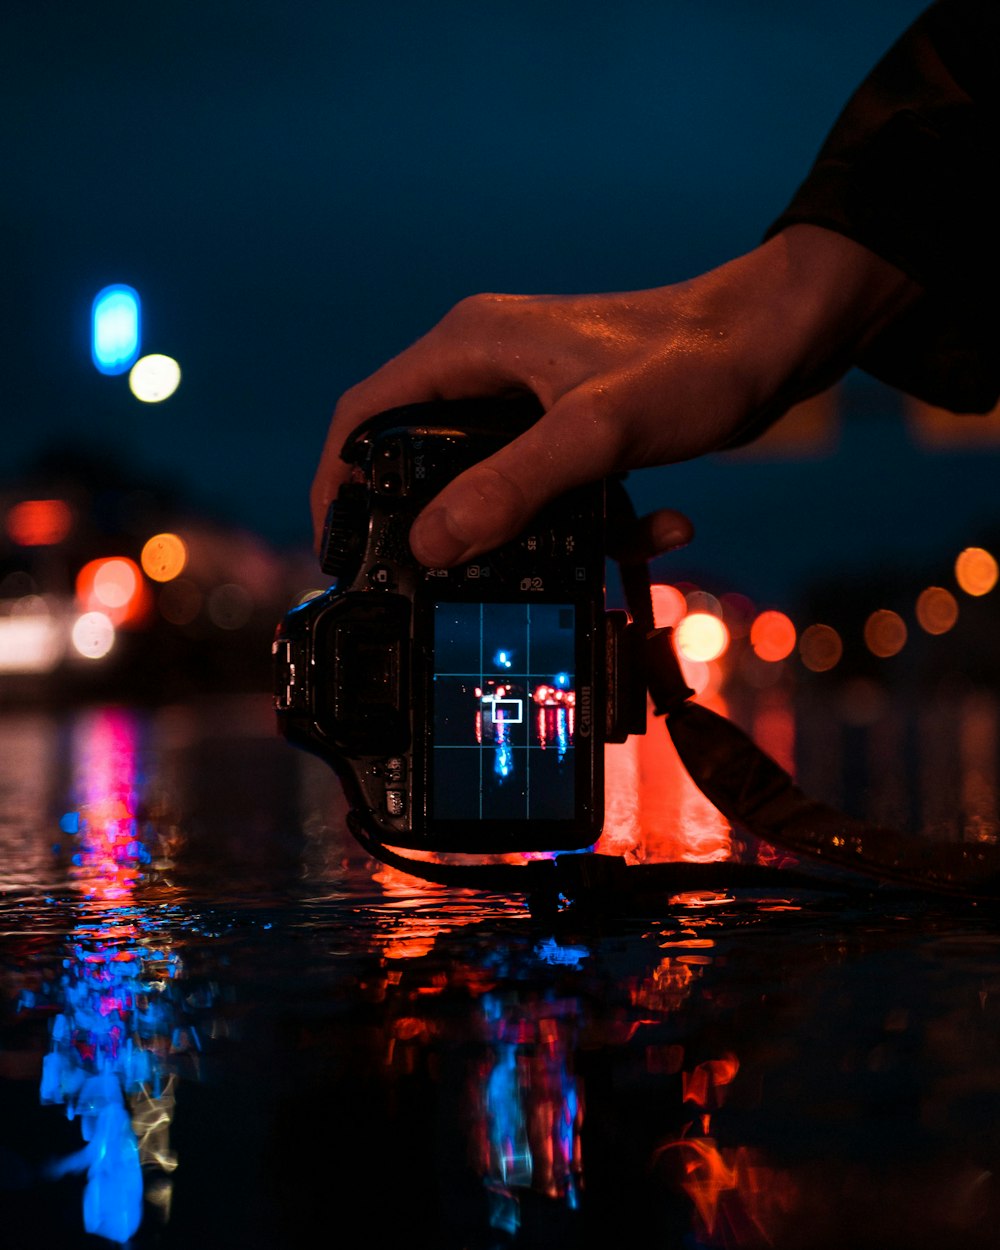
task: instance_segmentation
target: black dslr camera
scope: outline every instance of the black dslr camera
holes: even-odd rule
[[[602,830],[604,744],[646,730],[646,688],[636,675],[636,645],[628,612],[605,609],[605,484],[577,488],[545,508],[515,540],[460,567],[440,569],[422,567],[410,552],[408,534],[416,514],[452,477],[496,450],[536,420],[541,410],[533,400],[482,399],[420,404],[393,409],[365,422],[351,435],[342,453],[354,471],[328,512],[321,556],[322,570],[337,579],[329,589],[285,614],[273,644],[277,725],[289,741],[323,758],[337,772],[363,834],[374,843],[410,849],[472,853],[577,850],[592,846]]]

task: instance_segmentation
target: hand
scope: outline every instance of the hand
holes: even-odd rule
[[[329,503],[350,471],[338,455],[349,433],[365,418],[403,403],[522,391],[533,391],[546,411],[533,427],[447,485],[415,520],[410,537],[415,556],[428,566],[447,567],[497,546],[519,532],[542,505],[574,486],[628,469],[673,463],[715,451],[763,429],[794,403],[830,385],[851,365],[864,345],[918,295],[920,290],[895,267],[839,234],[806,224],[789,228],[756,249],[689,282],[637,292],[573,296],[476,295],[461,302],[424,336],[342,397],[335,410],[310,496],[317,543]],[[691,524],[680,513],[666,508],[642,520],[633,555],[643,559],[690,540]]]

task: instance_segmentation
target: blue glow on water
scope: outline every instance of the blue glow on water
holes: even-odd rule
[[[114,376],[128,371],[139,356],[141,336],[141,310],[139,296],[133,288],[122,284],[115,284],[104,288],[95,297],[92,307],[92,356],[95,367],[103,374]]]
[[[83,1227],[87,1233],[127,1247],[143,1221],[145,1176],[159,1180],[159,1193],[167,1197],[177,1160],[169,1142],[178,1062],[202,1049],[196,1030],[180,1013],[172,986],[181,968],[179,956],[163,940],[163,917],[141,904],[145,869],[153,857],[135,812],[140,756],[137,721],[120,709],[102,709],[82,717],[73,739],[78,807],[61,817],[60,828],[78,848],[70,859],[77,916],[69,931],[60,979],[47,992],[50,1044],[41,1066],[40,1103],[64,1108],[65,1117],[79,1124],[83,1145],[72,1153],[48,1159],[41,1172],[47,1180],[83,1173]]]
[[[576,969],[580,969],[590,953],[587,947],[576,945],[561,945],[553,938],[549,937],[538,943],[535,948],[535,954],[539,959],[548,964],[557,966],[562,965]]]

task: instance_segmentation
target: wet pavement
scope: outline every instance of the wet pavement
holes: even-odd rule
[[[523,898],[426,885],[370,860],[346,833],[340,788],[324,765],[276,739],[267,698],[251,696],[149,710],[116,706],[0,714],[0,1247],[304,1247],[352,1238],[438,1250],[616,1246],[780,1248],[994,1246],[1000,1194],[1000,924],[991,907],[880,888],[859,892],[791,889],[776,867],[772,887],[680,893],[620,914],[532,915]],[[942,837],[994,836],[997,705],[985,691],[881,703],[875,689],[854,692],[850,716],[762,691],[737,711],[765,747],[797,757],[800,775],[825,797]],[[682,853],[716,861],[750,852],[648,746],[612,762],[615,845],[661,860]]]

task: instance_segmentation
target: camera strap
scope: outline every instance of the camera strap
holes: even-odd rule
[[[655,716],[663,720],[681,762],[699,789],[729,822],[762,843],[790,853],[801,863],[796,869],[736,861],[628,864],[623,858],[585,851],[529,859],[524,864],[439,862],[412,858],[372,840],[355,817],[347,820],[358,842],[380,861],[431,883],[493,892],[527,894],[533,914],[550,915],[573,906],[574,911],[637,912],[662,905],[669,896],[683,891],[792,888],[837,891],[897,887],[984,902],[1000,899],[1000,846],[975,842],[944,842],[865,823],[806,795],[787,772],[732,721],[697,702],[683,675],[673,643],[673,630],[654,626],[649,565],[627,558],[628,535],[637,518],[621,477],[607,482],[609,548],[618,561],[626,604],[643,641],[646,682]]]

